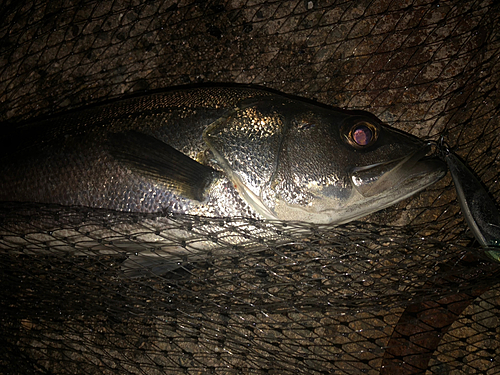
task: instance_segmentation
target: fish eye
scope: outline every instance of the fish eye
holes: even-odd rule
[[[366,121],[361,121],[352,126],[347,137],[350,144],[357,148],[365,148],[371,146],[376,141],[378,136],[378,132],[376,126]]]

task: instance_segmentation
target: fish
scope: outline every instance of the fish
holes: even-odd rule
[[[461,210],[468,227],[476,239],[483,249],[485,255],[491,260],[496,262],[500,262],[500,214],[496,203],[491,197],[481,181],[477,178],[475,174],[460,157],[450,150],[448,146],[441,139],[439,147],[443,158],[447,165],[453,181]]]
[[[259,87],[232,85],[215,85],[172,89],[98,104],[12,126],[3,141],[0,159],[0,202],[27,202],[145,214],[189,215],[198,217],[229,218],[336,225],[353,221],[401,201],[433,184],[446,174],[446,164],[432,153],[432,143],[389,126],[369,112],[336,108]],[[169,254],[185,254],[186,250],[177,244],[169,244]],[[114,241],[114,245],[138,255],[132,246]],[[185,239],[187,231],[171,229],[174,237]],[[234,236],[226,243],[232,246],[242,242],[242,236]],[[214,248],[201,242],[193,250],[200,251]],[[154,264],[150,255],[147,261],[133,260],[140,266]],[[144,240],[149,243],[162,244],[162,238]]]
[[[339,224],[353,220],[396,203],[427,187],[443,176],[445,166],[436,158],[426,158],[431,144],[386,125],[369,113],[330,108],[261,89],[242,87],[202,87],[152,94],[91,107],[19,126],[4,139],[4,150],[10,150],[0,158],[0,200],[47,203],[102,208],[132,212],[155,212],[162,211],[218,217],[247,216],[257,218]]]

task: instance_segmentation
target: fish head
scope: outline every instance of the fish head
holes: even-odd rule
[[[242,102],[238,107],[209,126],[204,133],[204,138],[219,164],[238,191],[251,207],[265,218],[282,220],[340,224],[359,218],[394,204],[425,188],[445,175],[446,165],[436,157],[427,157],[431,148],[430,144],[402,131],[391,128],[369,113],[361,111],[348,111],[326,107],[277,96]]]

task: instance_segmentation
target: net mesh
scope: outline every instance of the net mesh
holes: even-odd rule
[[[285,374],[498,373],[499,267],[482,259],[480,250],[463,221],[449,176],[424,192],[361,221],[336,227],[163,215],[131,215],[102,210],[5,203],[0,204],[0,320],[0,373],[197,374]],[[499,96],[500,12],[494,1],[405,1],[327,2],[315,1],[33,1],[6,1],[0,7],[0,117],[4,130],[17,121],[135,92],[198,82],[234,82],[260,85],[338,106],[368,110],[393,126],[424,138],[437,140],[441,135],[476,172],[498,203],[500,150]],[[134,279],[122,277],[126,251],[121,242],[133,243],[142,250],[155,253],[151,237],[185,249],[176,271]],[[200,254],[195,244],[210,241],[213,250]],[[234,246],[234,237],[244,238],[245,246]]]

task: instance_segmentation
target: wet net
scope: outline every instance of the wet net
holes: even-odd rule
[[[337,227],[223,218],[214,219],[177,215],[130,214],[83,208],[11,203],[0,203],[0,372],[7,374],[288,374],[413,374],[500,373],[499,266],[486,260],[462,218],[449,175],[429,189],[401,203],[359,221]],[[368,110],[393,126],[424,138],[437,140],[441,135],[473,169],[499,203],[500,123],[499,73],[500,65],[500,8],[492,1],[368,1],[364,2],[270,1],[36,1],[18,2],[6,0],[0,8],[0,125],[5,129],[18,121],[128,94],[177,85],[205,82],[224,82],[256,84],[336,106]],[[179,267],[168,273],[159,273],[153,264],[142,278],[124,277],[127,259],[133,262],[135,253],[161,254],[158,245],[185,249],[177,260]],[[210,251],[199,251],[199,243],[211,243]]]

